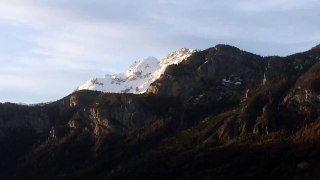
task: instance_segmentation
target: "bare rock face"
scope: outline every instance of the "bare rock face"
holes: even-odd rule
[[[70,99],[70,105],[68,106],[72,107],[75,107],[79,105],[78,98],[75,96],[71,96]]]
[[[184,96],[188,96],[197,90],[197,86],[200,89],[216,87],[220,87],[222,89],[228,89],[237,92],[241,92],[243,89],[255,86],[262,81],[265,65],[268,61],[264,61],[262,57],[245,52],[233,47],[225,45],[219,45],[214,48],[211,48],[204,51],[194,53],[185,61],[184,61],[177,66],[169,66],[164,75],[150,86],[147,92],[160,95]]]
[[[130,98],[127,103],[122,103],[118,105],[116,104],[104,106],[99,106],[88,108],[81,109],[78,113],[81,114],[75,121],[77,122],[79,121],[84,123],[84,127],[88,126],[93,130],[94,134],[98,136],[106,134],[111,133],[122,135],[126,134],[130,131],[134,130],[140,127],[149,122],[155,121],[158,117],[149,112],[144,110],[139,104],[133,104]]]
[[[205,108],[211,108],[210,113],[221,112],[237,104],[239,105],[221,127],[218,132],[218,136],[223,139],[253,134],[258,136],[267,135],[271,132],[277,132],[282,129],[291,130],[295,127],[315,119],[319,114],[319,92],[320,83],[318,61],[319,52],[316,47],[309,51],[285,57],[262,57],[249,53],[245,52],[233,47],[225,45],[218,45],[218,46],[199,52],[193,54],[188,59],[177,66],[169,66],[165,74],[160,79],[156,81],[149,87],[148,92],[154,94],[162,96],[177,96],[181,98],[185,105],[186,111],[186,117],[190,117],[196,119],[198,114],[205,113]],[[291,89],[293,85],[295,88]]]
[[[181,63],[168,66],[159,79],[152,83],[145,94],[118,94],[81,90],[55,102],[41,106],[31,107],[12,104],[0,104],[0,143],[6,144],[16,137],[14,146],[21,144],[21,139],[29,148],[8,148],[26,150],[18,153],[16,160],[28,154],[29,159],[15,167],[22,167],[23,172],[37,172],[28,179],[49,179],[53,177],[57,179],[81,179],[85,174],[88,180],[93,178],[108,179],[120,179],[124,177],[135,177],[135,179],[157,179],[145,171],[168,175],[159,179],[183,179],[187,177],[193,179],[200,177],[204,179],[213,174],[224,174],[226,179],[239,178],[238,173],[242,173],[241,179],[260,178],[270,172],[262,164],[268,163],[267,167],[274,168],[270,179],[281,177],[292,177],[309,168],[318,167],[320,160],[315,147],[319,149],[320,85],[320,52],[318,46],[306,52],[284,57],[263,57],[249,53],[228,45],[218,45],[203,51],[195,52]],[[288,174],[277,176],[283,169],[289,169]],[[303,142],[300,150],[296,150],[295,144]],[[243,168],[234,174],[229,175],[236,168]],[[298,162],[308,162],[307,166],[300,166]],[[12,161],[8,157],[3,164],[7,164]],[[255,174],[248,173],[248,169],[252,169]],[[49,174],[40,175],[43,170]],[[278,159],[282,160],[279,168]],[[3,167],[0,162],[0,172]],[[289,168],[301,169],[296,171]],[[252,157],[256,152],[260,154]],[[2,152],[10,152],[6,149]],[[226,162],[226,166],[220,166]]]
[[[65,133],[69,131],[88,131],[97,137],[105,136],[110,134],[125,135],[132,131],[142,127],[147,124],[166,117],[166,114],[169,113],[170,108],[174,110],[179,102],[173,98],[164,98],[156,97],[153,95],[145,95],[145,96],[130,94],[113,94],[89,91],[78,91],[73,94],[57,102],[53,108],[56,116],[51,124],[57,129],[57,136],[64,136]]]
[[[295,86],[287,95],[283,100],[283,104],[292,112],[298,112],[298,114],[305,117],[305,121],[309,121],[314,118],[320,115],[320,103],[319,99],[320,89],[320,64],[318,61],[312,68],[304,73],[297,81]]]
[[[8,109],[3,109],[3,114],[0,118],[1,128],[20,127],[29,127],[38,132],[47,131],[52,127],[56,127],[58,135],[63,135],[70,130],[87,129],[97,136],[113,133],[123,135],[163,118],[169,113],[168,107],[183,112],[178,119],[182,125],[190,125],[196,122],[198,118],[211,114],[216,114],[226,111],[230,108],[239,105],[238,117],[231,118],[230,122],[226,123],[221,133],[231,137],[250,132],[254,134],[265,134],[270,131],[277,129],[279,125],[273,121],[279,116],[274,107],[279,106],[287,112],[299,112],[299,118],[306,116],[313,117],[318,114],[318,106],[320,99],[319,68],[317,64],[319,55],[317,48],[313,48],[312,50],[283,58],[279,57],[263,57],[242,51],[237,48],[226,45],[218,45],[203,51],[193,52],[191,56],[179,63],[167,67],[165,73],[148,88],[147,95],[115,94],[107,94],[96,91],[78,91],[50,105],[32,108],[20,106],[13,106]],[[241,127],[228,132],[227,131],[231,124],[237,124],[232,126]],[[167,104],[173,99],[177,99],[179,103]],[[168,102],[158,102],[160,99],[168,99]],[[160,112],[157,108],[165,109]],[[181,107],[174,106],[181,103]],[[295,88],[290,89],[293,83]],[[278,88],[277,83],[282,84]],[[149,97],[158,97],[153,99]]]

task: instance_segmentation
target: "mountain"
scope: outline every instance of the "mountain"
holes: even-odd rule
[[[37,106],[26,106],[8,103],[0,104],[0,179],[143,179],[318,179],[320,175],[320,141],[320,52],[319,45],[305,52],[295,54],[285,57],[274,56],[264,57],[227,45],[218,45],[202,51],[193,52],[189,57],[179,63],[168,65],[143,94],[121,93],[106,93],[99,91],[79,90],[55,102]],[[126,74],[135,76],[135,68]],[[135,67],[141,67],[138,62]]]
[[[103,78],[95,78],[88,81],[82,85],[75,90],[95,90],[104,92],[119,93],[134,93],[138,94],[143,93],[146,91],[150,84],[160,77],[168,66],[173,64],[177,64],[189,57],[189,56],[195,52],[195,50],[188,49],[183,47],[181,50],[170,53],[167,57],[162,59],[160,62],[154,57],[150,57],[143,59],[134,62],[125,73],[121,73],[117,74],[107,75]]]

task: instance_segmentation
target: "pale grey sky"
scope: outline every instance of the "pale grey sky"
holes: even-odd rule
[[[155,0],[151,1],[143,0],[78,0],[74,1],[66,0],[0,0],[0,101],[23,102],[32,103],[57,100],[71,93],[76,87],[92,77],[101,76],[107,73],[120,72],[124,70],[135,60],[150,56],[162,58],[170,52],[184,47],[191,48],[205,49],[220,43],[235,45],[241,49],[262,55],[284,55],[306,50],[320,43],[320,0],[314,0],[185,0]]]

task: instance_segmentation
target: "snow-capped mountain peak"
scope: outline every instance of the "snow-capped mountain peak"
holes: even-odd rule
[[[153,82],[157,79],[164,73],[166,68],[170,65],[175,64],[177,64],[188,58],[189,56],[195,52],[197,51],[195,50],[186,48],[182,48],[181,50],[170,53],[167,57],[163,58],[160,62],[159,67],[153,74],[153,76],[151,80]]]
[[[147,75],[152,73],[157,69],[159,65],[159,61],[157,58],[153,57],[147,57],[149,58],[142,59],[138,61],[135,61],[129,68],[125,73],[125,76],[129,78],[130,80],[134,79],[138,77],[147,76]]]
[[[81,90],[85,89],[90,90],[94,90],[106,92],[119,93],[144,93],[152,82],[153,82],[160,77],[168,66],[173,64],[177,64],[186,59],[193,53],[196,51],[189,49],[185,48],[180,49],[182,50],[176,51],[171,53],[160,61],[154,57],[150,57],[136,61],[132,64],[126,72],[117,74],[107,75],[102,78],[95,78],[88,81],[82,85],[75,90]]]
[[[165,58],[161,60],[160,65],[177,64],[184,60],[188,57],[193,53],[195,52],[195,50],[191,50],[186,48],[182,48],[181,50],[177,51],[175,51],[171,53]]]

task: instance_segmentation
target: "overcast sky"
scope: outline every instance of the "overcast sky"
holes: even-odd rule
[[[220,43],[233,45],[247,51],[262,55],[279,55],[284,56],[293,53],[306,50],[320,43],[320,0],[193,0],[73,0],[0,0],[0,102],[20,102],[31,103],[51,101],[59,99],[71,93],[77,86],[94,77],[100,77],[107,73],[114,73],[123,71],[135,60],[150,56],[154,56],[160,59],[166,56],[170,52],[184,47],[191,48],[205,49]]]

